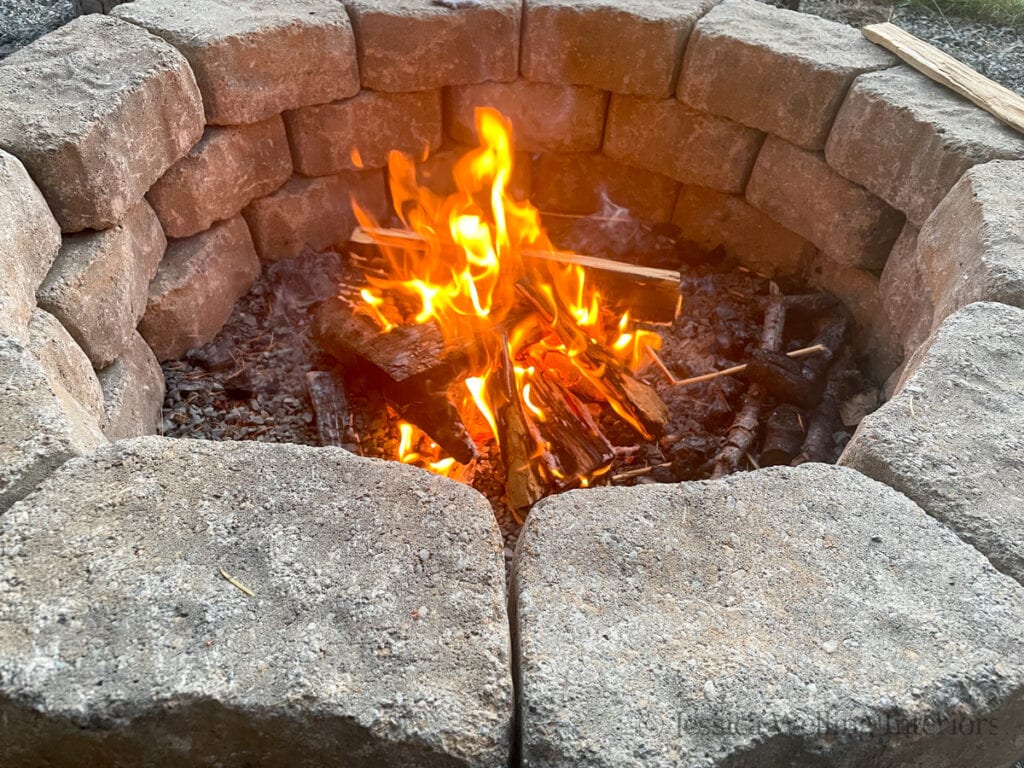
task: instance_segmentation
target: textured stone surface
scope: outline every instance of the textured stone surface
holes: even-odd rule
[[[534,152],[548,151],[581,152],[598,150],[601,146],[608,95],[593,88],[520,81],[508,84],[486,83],[447,89],[445,101],[445,123],[450,135],[458,142],[475,146],[477,139],[474,114],[477,107],[492,106],[511,120],[515,147],[520,150]]]
[[[520,538],[515,567],[523,766],[562,768],[612,766],[786,767],[917,766],[936,768],[1009,765],[1020,753],[1024,718],[1024,666],[1019,653],[1024,591],[899,493],[850,471],[821,464],[737,474],[723,481],[579,491],[548,499],[533,509]]]
[[[58,318],[84,350],[96,368],[103,368],[121,355],[145,309],[148,286],[165,251],[166,241],[158,219],[144,199],[132,209],[121,223],[110,229],[67,236],[55,263],[38,291],[39,306]]]
[[[133,332],[129,344],[120,358],[97,374],[102,388],[104,415],[103,433],[112,441],[127,438],[159,433],[162,421],[161,415],[165,391],[165,383],[162,370],[153,352],[138,332]]]
[[[934,327],[955,310],[975,301],[994,301],[1024,307],[1024,162],[997,161],[973,167],[958,182],[921,229],[917,253],[920,274],[934,307]]]
[[[43,479],[68,459],[85,453],[105,441],[98,425],[66,391],[52,389],[42,365],[20,340],[0,334],[0,513],[27,494]]]
[[[364,168],[383,168],[387,163],[388,153],[394,149],[415,157],[421,157],[440,146],[442,138],[441,90],[415,93],[385,93],[365,91],[350,99],[323,105],[309,107],[286,113],[285,120],[297,172],[307,176],[320,176]]]
[[[1024,388],[1024,309],[988,302],[971,304],[950,316],[909,361],[895,397],[863,421],[839,461],[900,490],[982,552],[1000,569],[1024,583]]]
[[[42,191],[64,232],[106,228],[120,221],[164,171],[187,151],[203,133],[202,101],[187,61],[172,47],[132,25],[101,15],[83,16],[9,57],[0,68],[0,147],[20,158]]]
[[[48,762],[64,766],[131,765],[398,766],[495,768],[509,762],[513,702],[501,539],[488,502],[466,487],[406,466],[356,457],[342,450],[288,445],[166,440],[154,436],[112,446],[89,459],[70,463],[30,500],[0,518],[5,613],[0,620],[0,760],[6,768],[22,768]],[[218,574],[221,568],[255,593],[249,598]]]
[[[672,222],[681,228],[683,237],[709,250],[720,246],[746,266],[771,276],[795,276],[801,273],[804,267],[817,251],[814,246],[752,206],[744,198],[701,187],[684,185],[680,191]]]
[[[678,89],[679,98],[695,108],[719,115],[778,136],[809,150],[823,149],[835,116],[852,82],[860,73],[895,66],[897,59],[865,39],[857,29],[807,14],[776,8],[754,0],[726,0],[714,8],[697,24],[687,48]]]
[[[170,241],[165,255],[150,286],[145,313],[138,325],[139,331],[159,360],[173,359],[212,340],[229,317],[235,301],[247,292],[260,273],[260,265],[247,224],[241,215],[236,216],[194,236]]]
[[[534,164],[532,176],[534,181],[531,202],[543,211],[586,214],[604,212],[613,206],[628,209],[631,215],[651,221],[664,222],[671,218],[680,184],[663,175],[627,166],[601,155],[568,153],[541,155]]]
[[[0,150],[0,273],[3,277],[0,281],[0,333],[9,333],[26,340],[27,328],[36,304],[35,294],[57,255],[61,242],[59,227],[50,212],[45,201],[23,166],[16,158]]]
[[[934,315],[934,305],[925,284],[917,254],[918,230],[911,224],[907,224],[893,248],[880,277],[879,290],[886,314],[894,330],[899,336],[905,356],[911,355],[929,335]]]
[[[517,77],[520,42],[521,0],[489,0],[485,3],[471,2],[435,2],[431,0],[345,0],[359,43],[359,70],[363,87],[390,92],[424,91],[448,85],[458,85],[488,81],[511,81]]]
[[[357,223],[352,211],[351,197],[381,220],[387,215],[387,204],[382,171],[347,172],[336,175],[310,179],[295,177],[272,195],[253,202],[243,211],[261,260],[267,262],[298,256],[306,246],[319,251],[347,241]]]
[[[271,194],[292,176],[292,159],[282,118],[276,115],[263,121],[240,126],[207,128],[201,140],[157,181],[147,194],[147,198],[160,220],[166,235],[173,238],[187,237],[207,229],[215,222],[230,218],[253,200]]]
[[[715,0],[632,0],[628,2],[601,0],[526,0],[520,69],[525,78],[537,81],[588,85],[617,93],[662,98],[672,95],[686,43],[696,21]]]
[[[820,154],[802,149],[770,135],[763,146],[753,169],[746,193],[747,198],[752,204],[789,229],[808,239],[838,263],[873,270],[881,269],[905,221],[903,215],[872,194],[833,171]]]
[[[744,190],[763,138],[761,133],[728,120],[695,111],[673,99],[653,100],[617,95],[611,99],[603,151],[616,160],[670,176],[686,184],[708,187],[726,192],[740,193]]]
[[[114,15],[145,27],[181,50],[191,65],[202,93],[208,123],[220,125],[258,122],[288,109],[349,97],[359,90],[354,36],[346,12],[337,0],[228,0],[136,0],[114,9]]]
[[[904,67],[858,76],[839,113],[826,147],[827,161],[843,175],[866,188],[905,213],[911,222],[920,226],[965,171],[973,165],[995,159],[1024,159],[1024,138],[987,113],[919,74]]]
[[[17,0],[0,4],[0,58],[10,54],[41,36],[68,22],[78,14],[75,0]]]
[[[102,424],[104,417],[102,392],[95,372],[86,354],[56,318],[43,310],[38,309],[33,313],[29,326],[29,350],[37,358],[52,389],[67,392],[97,424]]]
[[[902,347],[898,333],[889,319],[884,307],[877,273],[837,263],[824,254],[820,254],[810,262],[807,272],[807,279],[811,286],[832,293],[850,310],[854,321],[852,337],[857,351],[866,358],[869,372],[878,383],[884,382],[903,360]]]

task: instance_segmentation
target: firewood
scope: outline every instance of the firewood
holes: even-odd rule
[[[306,374],[307,387],[314,413],[321,445],[326,446],[344,447],[358,453],[357,441],[351,431],[351,416],[347,396],[341,379],[329,371],[311,371]]]
[[[530,302],[547,323],[551,324],[563,344],[570,349],[582,350],[575,358],[577,365],[586,377],[599,389],[610,393],[608,400],[613,409],[647,439],[661,435],[670,417],[668,408],[650,385],[638,379],[606,350],[595,343],[573,323],[571,312],[555,297],[542,295],[526,281],[520,280],[516,287]]]
[[[783,404],[776,407],[768,419],[765,430],[765,437],[758,464],[763,467],[770,466],[787,465],[801,449],[804,441],[804,430],[802,425],[800,409],[790,404]]]
[[[891,51],[912,67],[931,79],[964,97],[1020,133],[1024,133],[1024,97],[980,74],[955,58],[891,23],[886,22],[863,27],[862,32],[867,39]]]
[[[384,393],[403,419],[417,426],[448,454],[461,464],[468,464],[478,456],[477,449],[462,420],[457,409],[444,393],[430,391],[425,386],[412,392],[408,381],[398,384],[386,383]]]
[[[760,413],[766,397],[766,393],[760,384],[752,384],[745,395],[743,405],[737,414],[727,436],[726,442],[715,461],[711,477],[717,479],[738,470],[742,460],[749,452],[756,439],[760,425]],[[771,282],[770,302],[765,312],[760,348],[777,353],[781,346],[786,316],[786,305],[777,285]]]
[[[750,359],[743,377],[750,382],[761,384],[775,400],[800,406],[805,408],[814,406],[820,398],[824,385],[804,376],[801,365],[789,357],[780,353],[762,349],[756,349],[751,352]]]
[[[799,454],[790,463],[791,467],[810,462],[834,462],[836,455],[834,435],[842,426],[839,412],[844,382],[852,355],[845,349],[828,371],[827,382],[823,396],[810,416],[805,438]]]
[[[682,298],[680,291],[681,276],[678,271],[647,267],[580,254],[526,249],[521,254],[527,267],[538,268],[553,264],[562,266],[573,265],[582,267],[611,308],[623,311],[628,309],[634,319],[657,324],[670,324],[678,314]],[[403,230],[382,228],[372,229],[358,228],[351,237],[350,245],[365,258],[371,258],[373,249],[381,246],[407,250],[419,250],[425,247],[423,240],[414,233]]]
[[[721,377],[742,374],[747,370],[747,363],[685,379],[675,379],[656,351],[648,350],[658,367],[673,386],[688,386],[707,382]],[[825,347],[821,345],[814,345],[786,353],[787,357],[794,359],[804,358],[825,351]]]
[[[539,370],[532,379],[531,398],[546,416],[538,421],[538,429],[558,464],[558,490],[564,490],[607,470],[615,456],[614,448],[601,431],[590,412],[568,389],[560,384],[556,377]]]
[[[355,357],[365,360],[375,366],[397,382],[432,373],[435,379],[446,378],[455,379],[466,367],[475,350],[474,339],[445,340],[436,324],[398,326],[385,334],[371,317],[355,313],[352,303],[339,297],[321,303],[315,309],[312,330],[314,339],[323,351],[339,360]]]
[[[534,503],[545,496],[548,490],[548,482],[542,467],[551,467],[553,460],[545,449],[542,436],[518,396],[512,362],[509,358],[507,344],[504,344],[497,366],[487,380],[487,391],[497,429],[497,437],[506,476],[506,494],[510,508],[518,524],[522,524],[527,513]]]

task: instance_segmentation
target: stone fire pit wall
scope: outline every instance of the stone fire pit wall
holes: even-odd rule
[[[847,27],[747,0],[608,0],[492,0],[480,4],[418,0],[136,0],[103,15],[83,16],[0,63],[0,505],[3,551],[48,580],[61,557],[94,556],[95,573],[140,580],[103,555],[102,525],[83,526],[63,545],[60,491],[124,466],[138,467],[137,493],[160,510],[177,471],[229,476],[254,462],[342,471],[360,501],[349,513],[369,525],[387,484],[365,481],[344,459],[313,451],[301,462],[284,447],[172,446],[159,439],[123,441],[158,432],[164,388],[159,363],[212,340],[266,263],[344,243],[355,226],[352,199],[379,217],[387,213],[386,153],[395,148],[423,158],[420,180],[443,191],[445,172],[474,137],[473,108],[493,104],[512,119],[521,167],[515,185],[544,211],[592,214],[609,200],[643,218],[677,224],[693,242],[724,249],[748,267],[782,278],[801,278],[842,298],[856,318],[858,345],[898,397],[863,424],[841,462],[897,489],[975,546],[1004,572],[1024,582],[1022,401],[1024,293],[1024,137],[903,65]],[[108,752],[177,765],[193,713],[179,703],[189,699],[220,725],[195,736],[204,749],[240,755],[290,755],[292,716],[262,696],[221,696],[235,684],[208,676],[183,686],[165,669],[145,691],[131,685],[110,699],[87,694],[88,674],[62,686],[49,664],[99,665],[122,686],[115,660],[82,648],[64,656],[86,630],[49,624],[89,581],[59,580],[46,595],[7,568],[0,597],[20,602],[29,631],[0,621],[0,708],[26,735],[0,738],[3,765],[31,765],[54,732],[87,724],[73,750],[52,752],[64,764],[93,764]],[[400,682],[387,703],[341,704],[318,690],[302,724],[314,736],[338,717],[380,765],[497,765],[508,759],[512,744],[511,675],[500,573],[500,542],[485,505],[468,504],[483,541],[471,545],[454,523],[415,533],[381,557],[413,557],[421,575],[434,547],[464,546],[463,568],[481,585],[483,603],[449,621],[433,676],[458,668],[468,646],[489,649],[451,690]],[[371,631],[356,621],[348,638],[311,631],[323,644],[368,643],[378,662],[414,633],[409,617],[446,616],[449,585],[408,608],[398,625]],[[587,737],[544,732],[541,747],[520,736],[527,765],[584,765]],[[220,552],[235,535],[210,526],[235,508],[221,498],[176,513],[166,524],[194,526]],[[217,742],[216,727],[230,729],[257,710],[264,740]],[[525,564],[520,610],[528,613],[549,585]],[[983,709],[1021,695],[1018,658],[1005,686],[978,704]],[[173,635],[194,607],[132,629]],[[143,508],[111,488],[113,510],[135,521]],[[189,592],[194,576],[169,554],[170,582]],[[310,753],[309,764],[348,746],[337,733]],[[528,564],[530,537],[546,536],[541,510],[518,558]],[[1024,603],[1014,583],[990,572],[1010,602]],[[334,670],[328,685],[348,691],[354,679]],[[376,600],[402,587],[381,577]],[[388,675],[359,661],[351,675]],[[519,660],[525,687],[536,658]],[[296,507],[296,526],[309,525],[311,511]],[[158,714],[177,711],[162,732]]]

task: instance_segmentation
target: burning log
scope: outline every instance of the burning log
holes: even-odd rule
[[[508,354],[507,344],[503,344],[503,350],[497,366],[487,381],[488,394],[494,416],[498,442],[506,475],[506,493],[510,507],[517,522],[521,524],[525,519],[525,513],[548,492],[548,481],[542,471],[542,466],[550,470],[554,465],[554,460],[545,448],[543,439],[535,423],[519,399],[516,387],[514,369]]]
[[[544,414],[544,418],[538,420],[539,430],[557,461],[560,489],[571,487],[607,470],[615,456],[615,449],[600,430],[588,409],[566,388],[559,383],[557,378],[539,370],[532,380],[531,399],[535,398],[538,409]]]
[[[551,264],[582,267],[586,270],[587,276],[599,290],[610,306],[629,310],[634,319],[657,324],[670,324],[678,314],[681,303],[680,283],[681,277],[678,271],[646,267],[612,260],[572,253],[537,250],[524,250],[521,254],[528,268]],[[373,259],[375,250],[380,247],[408,250],[421,250],[425,248],[423,240],[416,234],[398,229],[376,228],[372,229],[358,228],[351,237],[350,244],[364,258]]]
[[[603,348],[596,344],[577,326],[571,321],[572,315],[554,294],[542,295],[527,281],[519,281],[516,287],[533,305],[541,316],[552,326],[566,348],[580,351],[575,358],[580,369],[589,380],[599,388],[610,393],[608,400],[613,409],[647,439],[662,434],[670,417],[669,410],[652,387],[634,376]]]
[[[343,362],[357,357],[374,374],[384,394],[403,418],[419,427],[450,455],[464,465],[477,457],[476,448],[455,407],[448,399],[446,392],[449,385],[465,374],[475,349],[472,340],[460,340],[456,343],[447,344],[434,324],[402,326],[383,334],[370,318],[355,313],[350,303],[338,297],[319,304],[315,312],[312,334],[322,350]]]
[[[434,323],[399,326],[385,333],[371,318],[354,312],[352,303],[343,298],[333,298],[318,305],[315,311],[312,332],[315,340],[322,350],[339,360],[357,357],[370,363],[396,382],[428,376],[436,380],[457,378],[465,369],[475,350],[474,341],[467,338],[448,343]]]

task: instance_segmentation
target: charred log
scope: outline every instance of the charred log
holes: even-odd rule
[[[791,404],[781,404],[773,410],[766,423],[765,436],[759,459],[760,467],[786,465],[799,453],[804,442],[804,429],[800,410]]]
[[[330,371],[311,371],[306,374],[307,387],[314,413],[321,446],[342,447],[356,453],[360,452],[358,438],[353,429],[351,411],[344,385],[341,379]]]

